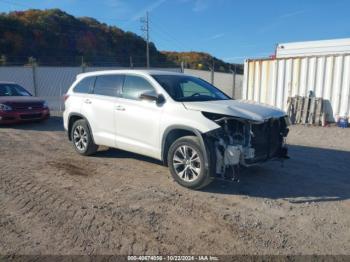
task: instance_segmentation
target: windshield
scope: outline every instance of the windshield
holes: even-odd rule
[[[175,101],[183,102],[202,101],[225,100],[232,99],[215,87],[207,82],[199,78],[189,76],[173,75],[152,75],[153,77],[166,91]]]
[[[31,94],[22,87],[16,84],[6,84],[0,83],[0,96],[31,96]]]

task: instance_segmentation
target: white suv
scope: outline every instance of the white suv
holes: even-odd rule
[[[64,126],[75,149],[79,154],[88,155],[94,154],[100,145],[126,150],[161,160],[168,166],[173,177],[178,183],[186,187],[198,189],[207,185],[215,178],[236,179],[239,167],[252,165],[273,158],[287,158],[287,150],[284,141],[288,131],[288,118],[284,112],[272,107],[260,105],[255,103],[233,100],[215,87],[203,80],[189,75],[163,71],[117,70],[115,71],[103,71],[80,74],[69,90],[66,96],[64,118]]]

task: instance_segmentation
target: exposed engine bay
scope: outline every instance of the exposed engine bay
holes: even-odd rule
[[[285,141],[289,131],[288,127],[289,122],[287,117],[275,118],[270,118],[262,122],[255,122],[250,120],[208,113],[202,113],[222,127],[207,134],[211,139],[214,148],[213,153],[215,157],[215,163],[216,173],[218,177],[227,179],[238,180],[239,170],[240,166],[249,166],[266,161],[270,159],[284,159],[288,158],[287,154],[288,152]]]

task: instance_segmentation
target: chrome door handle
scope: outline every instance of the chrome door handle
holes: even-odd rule
[[[125,108],[124,107],[119,105],[120,106],[116,106],[115,109],[119,111],[125,111]]]
[[[84,103],[89,104],[93,103],[92,102],[91,100],[87,99],[84,101]]]

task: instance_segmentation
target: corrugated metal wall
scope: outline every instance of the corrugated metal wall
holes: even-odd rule
[[[76,75],[82,73],[82,69],[78,67],[36,67],[36,75],[37,91],[36,95],[46,100],[51,108],[55,110],[59,110],[63,108],[63,102],[62,97],[67,91],[71,84],[75,81]]]
[[[33,71],[32,67],[0,67],[0,81],[15,82],[21,85],[26,87],[26,88],[29,92],[34,93]]]
[[[302,96],[307,96],[309,91],[313,91],[316,97],[322,97],[325,101],[325,110],[328,121],[334,121],[335,116],[350,116],[350,54],[344,55],[334,55],[306,57],[281,58],[277,59],[246,60],[245,64],[245,72],[243,88],[243,98],[275,106],[286,111],[288,97],[299,95]]]

